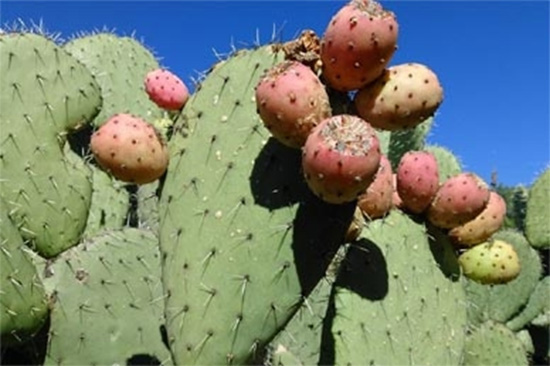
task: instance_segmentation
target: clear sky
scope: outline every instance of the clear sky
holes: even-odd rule
[[[500,183],[509,185],[528,184],[550,163],[549,98],[549,3],[545,1],[380,1],[384,7],[395,12],[400,26],[399,47],[390,64],[417,62],[424,63],[437,73],[445,91],[445,99],[436,117],[436,125],[428,141],[446,146],[461,158],[466,170],[475,172],[489,182],[492,170],[497,170]],[[208,69],[216,60],[213,49],[222,54],[231,50],[231,44],[238,48],[251,46],[257,38],[263,44],[269,42],[275,28],[280,40],[290,40],[304,29],[312,29],[321,37],[329,20],[346,1],[59,1],[41,1],[3,0],[0,9],[1,25],[12,24],[19,18],[28,24],[42,22],[46,30],[68,38],[79,32],[108,28],[121,35],[134,34],[154,50],[162,65],[176,73],[189,85],[198,72]]]

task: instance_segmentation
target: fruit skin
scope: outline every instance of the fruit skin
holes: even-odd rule
[[[518,256],[513,246],[502,240],[495,240],[491,242],[487,242],[477,245],[461,254],[458,259],[459,263],[463,270],[464,275],[471,280],[484,284],[501,284],[509,282],[517,277],[520,271],[520,264]]]
[[[373,83],[359,90],[355,96],[354,102],[358,115],[371,123],[374,127],[391,131],[411,128],[421,123],[433,115],[443,101],[443,89],[436,74],[425,65],[417,63],[408,63],[390,67]]]
[[[276,65],[267,71],[258,83],[255,89],[255,95],[258,113],[266,127],[276,139],[285,145],[294,148],[299,148],[303,146],[312,128],[322,120],[332,115],[329,98],[324,86],[316,74],[308,67],[297,61],[286,60]]]
[[[145,85],[145,90],[151,100],[161,108],[168,110],[181,110],[189,98],[189,90],[183,81],[176,75],[168,70],[159,68],[151,71],[146,75],[144,83]]]
[[[439,187],[439,173],[437,161],[431,153],[424,151],[411,151],[403,155],[397,170],[396,174],[397,192],[403,203],[403,207],[412,213],[419,214],[425,211],[431,203],[434,198]]]
[[[358,197],[358,206],[364,215],[371,219],[381,218],[391,210],[393,203],[393,176],[390,162],[386,156],[382,154],[380,161],[379,167],[373,182],[368,187],[365,192]]]
[[[381,75],[395,52],[398,34],[398,24],[394,13],[383,9],[381,5],[375,1],[363,0],[352,0],[340,9],[332,18],[325,31],[321,44],[322,75],[327,83],[333,88],[340,91],[349,91],[359,89],[373,81]]]
[[[392,175],[392,201],[393,207],[400,209],[403,209],[403,202],[397,191],[397,176],[394,172]]]
[[[447,179],[439,188],[434,199],[428,209],[427,214],[428,219],[434,226],[445,229],[450,229],[464,224],[473,219],[484,210],[489,199],[490,193],[486,183],[474,173],[464,172]]]
[[[312,130],[303,148],[302,161],[302,166],[305,178],[309,187],[318,197],[327,202],[337,204],[354,201],[370,185],[374,178],[379,166],[381,157],[379,142],[374,129],[365,121],[356,116],[343,114],[332,117],[324,120]]]
[[[142,184],[151,182],[159,178],[167,168],[169,157],[167,148],[153,127],[138,117],[127,114],[117,114],[112,117],[93,134],[90,143],[91,149],[99,165],[121,181]]]
[[[454,243],[461,246],[467,246],[469,247],[481,243],[487,240],[500,229],[504,220],[506,213],[506,201],[497,193],[491,190],[489,200],[484,210],[477,216],[473,220],[469,221],[463,225],[453,228],[448,233]]]

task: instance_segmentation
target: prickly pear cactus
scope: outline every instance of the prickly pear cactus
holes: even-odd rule
[[[0,283],[0,327],[1,343],[6,344],[13,342],[26,340],[27,337],[33,335],[44,323],[47,316],[47,303],[43,285],[31,260],[28,249],[15,226],[8,216],[8,209],[4,200],[0,197],[0,266],[1,270]]]
[[[424,150],[431,153],[436,158],[439,171],[439,182],[442,183],[451,177],[456,175],[462,172],[462,165],[459,160],[451,151],[444,147],[437,145],[428,144],[424,148]]]
[[[539,176],[533,185],[529,193],[529,197],[527,203],[527,209],[525,227],[526,235],[531,245],[536,248],[550,248],[550,226],[548,223],[548,219],[550,216],[550,168]]]
[[[363,231],[359,240],[351,246],[342,265],[333,290],[332,306],[334,318],[327,321],[325,331],[331,334],[324,341],[334,345],[334,355],[326,354],[321,359],[321,364],[352,365],[405,364],[440,365],[458,365],[462,351],[466,323],[465,294],[458,279],[460,271],[450,243],[441,235],[428,235],[426,227],[394,209],[385,219],[373,221]]]
[[[130,37],[122,37],[109,33],[100,33],[77,38],[64,45],[64,49],[85,65],[95,77],[101,89],[104,101],[101,111],[92,122],[96,126],[100,126],[116,113],[131,113],[147,120],[161,117],[161,111],[149,98],[145,92],[144,81],[148,72],[159,67],[158,63],[150,51],[145,48],[141,43]]]
[[[300,170],[300,151],[283,146],[270,137],[256,113],[254,88],[263,72],[282,59],[282,55],[273,51],[270,45],[251,51],[241,51],[215,66],[185,107],[182,116],[177,122],[169,145],[172,152],[159,206],[161,248],[163,256],[163,281],[166,294],[166,313],[169,342],[176,364],[240,364],[253,357],[287,322],[323,275],[333,253],[342,242],[354,210],[352,205],[329,205],[316,199],[304,183]]]
[[[160,278],[160,258],[157,239],[151,232],[130,228],[115,231],[105,232],[63,253],[54,263],[49,265],[48,271],[52,277],[50,286],[52,290],[52,307],[46,365],[84,365],[142,364],[155,361],[163,365],[171,364],[169,351],[162,341],[161,330],[163,322],[163,305],[162,286]]]
[[[9,107],[0,109],[0,128],[2,132],[2,142],[0,146],[0,192],[8,205],[10,214],[26,240],[32,240],[32,244],[41,255],[51,257],[77,243],[86,224],[91,195],[91,183],[90,172],[81,161],[70,161],[63,150],[67,134],[93,118],[97,113],[101,104],[101,99],[98,85],[86,68],[54,43],[41,35],[29,33],[7,33],[0,35],[0,68],[2,76],[0,83],[0,105]]]
[[[540,316],[550,315],[550,277],[547,276],[540,280],[531,294],[528,301],[519,314],[518,314],[512,319],[506,323],[507,327],[514,331],[518,331],[524,327],[530,322]]]
[[[389,144],[388,157],[392,164],[392,168],[396,169],[402,157],[406,152],[414,150],[421,150],[424,148],[426,139],[431,129],[434,122],[433,116],[426,119],[426,120],[415,127],[391,132]]]

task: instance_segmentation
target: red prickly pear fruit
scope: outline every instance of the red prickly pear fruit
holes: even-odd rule
[[[424,151],[409,151],[403,155],[398,166],[396,174],[396,187],[398,194],[402,201],[402,205],[404,209],[415,214],[419,214],[425,211],[431,203],[434,198],[439,187],[439,173],[437,161],[431,153]]]
[[[181,79],[171,72],[165,69],[156,69],[146,74],[144,85],[145,83],[145,90],[149,96],[149,97],[158,107],[168,110],[181,110],[189,98],[189,92],[187,87]]]
[[[327,27],[321,43],[320,55],[322,62],[322,75],[326,83],[336,90],[343,91],[349,91],[359,89],[372,82],[381,75],[395,52],[398,34],[398,24],[394,13],[386,10],[377,2],[372,0],[352,0],[340,9],[332,18]]]
[[[371,123],[373,127],[385,130],[400,130],[414,127],[433,115],[443,101],[443,90],[435,73],[426,66],[418,63],[408,63],[388,68],[375,82],[359,90],[353,99],[358,115]]]
[[[308,67],[297,61],[286,60],[276,65],[265,73],[258,83],[255,89],[255,96],[258,114],[266,127],[276,139],[286,146],[294,148],[302,148],[312,128],[320,122],[332,115],[329,98],[324,86],[316,74]]]
[[[162,139],[151,125],[139,118],[128,114],[115,114],[92,135],[90,145],[93,155],[100,166],[121,181],[142,184],[151,182],[159,178],[167,168],[169,157],[168,151]]]
[[[521,267],[518,255],[516,251],[512,245],[501,240],[495,240],[491,242],[485,242],[467,250],[459,256],[458,261],[466,277],[476,282],[484,284],[503,284],[511,281],[519,275]]]
[[[375,131],[368,123],[358,117],[352,115],[342,114],[324,120],[312,130],[305,143],[302,154],[302,167],[306,181],[311,191],[324,201],[335,204],[339,204],[355,200],[371,184],[378,169],[381,157],[379,141]]]
[[[484,210],[477,216],[473,220],[469,221],[462,225],[451,229],[448,233],[452,241],[456,244],[469,247],[483,242],[487,240],[500,229],[504,220],[506,213],[506,201],[497,193],[491,190],[489,200]]]
[[[439,188],[434,199],[429,207],[427,211],[428,219],[434,226],[445,229],[451,229],[461,225],[473,219],[484,210],[489,200],[490,192],[486,183],[476,175],[472,173],[461,173],[446,180]]]
[[[397,191],[397,174],[393,173],[395,174],[392,174],[392,187],[393,191],[392,196],[392,201],[393,207],[400,209],[403,209],[403,202]]]
[[[385,155],[382,155],[380,161],[379,167],[373,182],[367,187],[366,191],[361,194],[358,198],[358,206],[364,215],[370,219],[374,219],[382,217],[388,213],[391,209],[393,204],[392,200],[393,190],[393,177],[391,164]]]

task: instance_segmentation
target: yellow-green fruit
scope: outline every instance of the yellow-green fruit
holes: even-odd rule
[[[520,269],[520,264],[518,256],[513,246],[501,240],[496,240],[480,244],[466,251],[460,255],[458,261],[463,270],[464,275],[474,281],[485,284],[499,284],[506,283],[513,280],[519,275]]]

